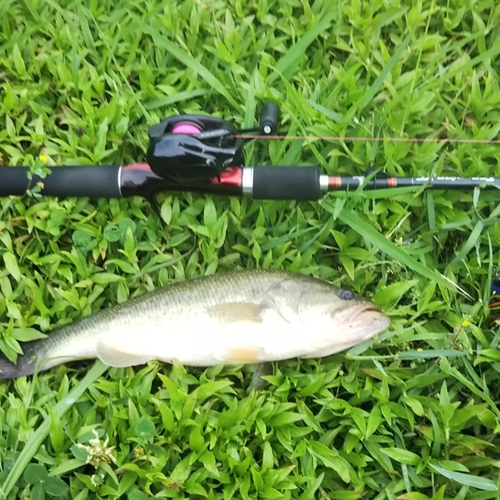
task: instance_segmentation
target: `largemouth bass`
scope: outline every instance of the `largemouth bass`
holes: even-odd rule
[[[390,325],[390,320],[377,306],[347,290],[338,288],[327,282],[313,277],[284,271],[264,270],[247,270],[196,278],[175,283],[135,297],[123,303],[99,311],[53,331],[46,338],[26,343],[22,346],[24,354],[19,356],[16,365],[0,356],[0,379],[9,379],[29,375],[72,361],[97,358],[110,367],[128,367],[142,365],[154,360],[171,364],[174,360],[186,366],[206,367],[221,364],[253,364],[297,358],[325,357],[352,347],[386,330]]]

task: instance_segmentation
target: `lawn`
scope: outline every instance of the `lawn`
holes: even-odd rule
[[[99,310],[168,283],[237,268],[283,268],[320,277],[351,289],[381,305],[393,321],[389,331],[377,339],[326,359],[277,363],[264,389],[251,389],[254,366],[196,369],[154,363],[134,369],[108,369],[100,363],[67,364],[45,373],[0,384],[0,499],[32,498],[117,499],[141,500],[145,498],[397,500],[494,499],[500,497],[500,332],[488,306],[500,248],[498,195],[493,191],[393,190],[328,194],[320,202],[268,201],[167,193],[160,195],[161,219],[142,198],[119,200],[77,198],[5,197],[0,200],[0,350],[13,360],[28,339]],[[254,125],[264,100],[280,103],[282,135],[498,139],[499,124],[500,8],[492,1],[403,1],[207,0],[133,1],[1,0],[0,5],[0,165],[120,164],[144,161],[148,127],[175,113],[206,113],[234,120],[239,127]],[[370,165],[397,176],[499,176],[500,147],[496,144],[290,139],[252,142],[245,148],[246,164],[319,165],[329,175],[363,175]]]

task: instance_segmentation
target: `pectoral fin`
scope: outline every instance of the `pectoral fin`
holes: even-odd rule
[[[263,312],[270,307],[264,304],[241,302],[231,302],[229,303],[225,303],[213,306],[207,309],[209,316],[224,323],[252,322],[259,323],[263,322]]]
[[[221,362],[230,363],[252,364],[264,361],[265,350],[261,347],[248,345],[249,346],[240,346],[232,346],[224,349],[215,355]]]
[[[143,354],[138,354],[136,350],[129,349],[125,346],[115,342],[111,339],[107,339],[105,337],[100,339],[97,343],[96,349],[97,357],[105,364],[112,367],[119,368],[135,366],[144,364],[151,360],[152,358]]]

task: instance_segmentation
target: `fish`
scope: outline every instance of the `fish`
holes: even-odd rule
[[[22,344],[22,351],[15,364],[4,356],[0,357],[0,379],[7,380],[46,371],[56,366],[82,360],[98,359],[111,368],[123,368],[144,365],[152,361],[171,364],[176,362],[187,367],[207,367],[221,365],[259,364],[290,359],[322,358],[347,349],[376,336],[389,328],[391,321],[379,306],[347,289],[338,287],[329,282],[316,277],[286,270],[250,269],[230,271],[185,279],[138,295],[121,303],[104,308],[47,333],[44,338]]]

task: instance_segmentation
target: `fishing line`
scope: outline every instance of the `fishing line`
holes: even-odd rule
[[[363,142],[380,142],[384,141],[391,142],[414,142],[423,143],[427,142],[436,143],[455,143],[478,144],[500,144],[500,139],[445,138],[433,138],[429,137],[425,138],[407,137],[368,137],[346,136],[330,136],[308,135],[249,135],[235,135],[234,138],[240,138],[268,140],[322,140],[332,142],[352,142],[356,141]]]

